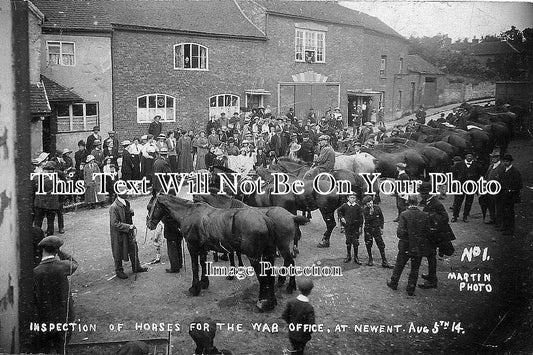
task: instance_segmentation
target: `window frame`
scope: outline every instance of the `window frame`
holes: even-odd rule
[[[71,67],[76,66],[76,46],[75,42],[65,41],[59,41],[48,40],[46,41],[47,59],[47,63],[49,64],[63,66],[67,66]],[[50,59],[50,45],[52,44],[59,44],[59,63],[52,62]],[[63,64],[63,55],[72,55],[73,60],[73,64],[71,65],[67,64]],[[73,52],[72,54],[63,52],[63,45],[66,44],[72,44],[73,48]]]
[[[294,58],[295,62],[308,63],[326,63],[326,31],[312,30],[297,27],[295,30],[295,38],[294,36],[295,49]],[[306,52],[314,52],[313,61],[306,60]],[[322,45],[319,49],[318,45],[321,37]],[[322,56],[321,60],[319,60],[319,54]]]
[[[151,123],[153,119],[157,114],[161,116],[160,122],[176,122],[176,109],[177,111],[176,103],[177,101],[175,97],[170,95],[158,93],[148,94],[141,95],[136,98],[136,121],[138,124]],[[167,115],[168,103],[168,98],[172,99],[173,104],[172,105],[173,111],[172,118],[168,119]],[[146,117],[148,118],[145,120],[140,120],[140,112],[141,108],[147,110]],[[139,100],[144,97],[146,101],[146,107],[139,107]],[[159,96],[164,96],[164,107],[159,107]],[[150,107],[150,101],[149,97],[155,97],[155,107]],[[149,109],[154,109],[156,110],[151,116]],[[162,110],[158,113],[157,109]]]
[[[68,106],[69,116],[59,116],[59,114],[56,115],[56,119],[57,131],[58,134],[66,133],[81,132],[85,132],[92,131],[93,127],[100,124],[99,109],[99,102],[72,102],[64,104]],[[74,123],[73,121],[74,117],[83,117],[84,129],[80,130],[74,130],[73,127]],[[69,119],[69,130],[59,130],[59,120],[67,118]],[[73,105],[83,105],[83,116],[74,116],[73,111]],[[87,115],[87,105],[93,105],[93,103],[96,107],[96,115]],[[87,123],[87,117],[96,117],[96,122]]]
[[[205,46],[198,43],[188,42],[184,42],[173,45],[173,52],[174,60],[173,64],[174,70],[199,71],[209,71],[209,47]],[[193,52],[193,45],[198,47],[197,51],[198,55],[198,62],[199,68],[185,68],[184,56],[185,46],[191,46],[189,52]],[[176,66],[177,62],[176,47],[180,47],[182,54],[182,60],[181,67]],[[205,68],[201,68],[202,59],[201,54],[203,48],[205,51]],[[192,65],[192,59],[193,55],[191,53],[190,57],[191,57],[190,62]]]
[[[379,76],[383,78],[387,76],[387,55],[381,55],[380,62]]]
[[[405,58],[401,57],[399,59],[399,74],[403,74],[404,64],[404,59]]]

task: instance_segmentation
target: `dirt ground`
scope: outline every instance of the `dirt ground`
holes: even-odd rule
[[[439,288],[428,290],[417,289],[415,297],[408,296],[405,289],[409,266],[404,271],[397,291],[390,290],[385,283],[391,275],[391,270],[382,268],[378,250],[374,245],[375,266],[366,266],[367,257],[362,236],[359,255],[364,265],[342,264],[345,253],[344,236],[336,227],[328,250],[315,248],[326,227],[318,212],[314,212],[311,224],[302,227],[301,253],[296,260],[298,265],[339,265],[343,267],[342,277],[316,277],[310,300],[315,309],[317,323],[323,324],[323,332],[314,333],[306,354],[444,354],[499,353],[533,353],[531,328],[533,316],[531,307],[532,275],[531,264],[533,213],[533,191],[525,187],[522,193],[522,203],[517,206],[517,232],[515,237],[504,236],[482,222],[480,209],[476,197],[469,223],[459,222],[451,224],[456,236],[454,257],[438,259]],[[188,333],[189,324],[197,317],[208,317],[223,324],[217,332],[215,343],[218,348],[231,350],[235,354],[281,354],[289,345],[286,326],[280,316],[288,299],[295,296],[285,294],[283,289],[277,289],[278,305],[271,313],[259,313],[254,309],[259,286],[255,278],[229,281],[222,277],[211,277],[209,290],[203,290],[199,297],[190,297],[187,292],[191,283],[190,260],[186,254],[186,268],[178,274],[167,274],[166,244],[163,248],[163,264],[149,265],[149,272],[140,274],[135,279],[128,264],[125,268],[131,277],[126,280],[111,278],[114,274],[109,237],[109,216],[107,208],[92,210],[80,210],[67,213],[64,250],[72,254],[81,266],[71,279],[76,313],[79,324],[96,324],[96,331],[74,332],[71,343],[114,341],[168,337],[167,329],[135,330],[136,325],[151,327],[153,323],[173,328],[171,344],[173,354],[193,354],[194,344]],[[138,227],[139,256],[142,262],[150,261],[155,255],[150,239],[152,232],[148,231],[145,242],[145,224],[147,197],[132,199],[132,206],[136,212],[134,222]],[[525,186],[529,186],[533,180],[533,143],[529,140],[515,140],[510,149],[515,158],[515,164],[522,173]],[[384,239],[388,259],[394,263],[397,251],[396,224],[392,220],[397,216],[393,197],[384,197],[382,207],[385,217]],[[447,279],[451,272],[490,275],[490,282],[478,281],[492,286],[491,292],[460,290],[460,281]],[[477,255],[470,261],[461,259],[464,249],[478,246],[482,252],[487,247],[488,261]],[[365,332],[364,326],[399,325],[397,332],[388,333]],[[260,331],[252,329],[252,321],[269,324]],[[443,202],[447,208],[452,205],[453,197],[449,195]],[[80,347],[71,347],[70,354],[82,354]],[[103,348],[93,349],[84,353],[104,353]],[[420,271],[426,272],[428,263],[424,260]],[[276,322],[279,326],[278,332],[269,332]],[[434,327],[436,321],[440,326],[437,332]],[[443,322],[450,322],[446,330]],[[120,323],[123,329],[116,331]]]

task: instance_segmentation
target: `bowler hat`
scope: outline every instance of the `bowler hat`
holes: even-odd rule
[[[505,156],[504,154],[503,161],[507,161],[512,162],[513,160],[513,159],[512,155],[508,154],[506,154]]]
[[[38,244],[39,247],[53,247],[58,248],[62,246],[64,242],[58,237],[53,235],[51,235],[42,239]]]

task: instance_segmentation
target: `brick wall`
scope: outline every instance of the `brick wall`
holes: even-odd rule
[[[127,137],[131,137],[147,133],[149,123],[137,124],[136,111],[137,97],[148,94],[167,94],[177,99],[177,123],[163,123],[164,132],[177,127],[198,129],[205,127],[209,110],[209,96],[220,94],[233,94],[239,96],[244,107],[245,89],[265,89],[273,94],[266,97],[264,104],[277,108],[278,82],[292,82],[292,75],[310,70],[328,77],[328,82],[339,82],[341,90],[340,100],[343,116],[347,118],[347,90],[372,90],[385,92],[386,117],[392,116],[394,76],[399,70],[399,58],[407,54],[406,44],[400,40],[366,33],[360,28],[327,24],[326,45],[326,64],[294,62],[294,45],[295,23],[301,21],[269,15],[267,33],[268,41],[257,41],[185,36],[178,34],[141,33],[118,30],[114,32],[112,45],[113,57],[113,99],[115,129]],[[209,71],[174,70],[173,46],[179,43],[196,43],[209,48]],[[388,75],[384,78],[379,77],[380,58],[383,54],[388,56]]]

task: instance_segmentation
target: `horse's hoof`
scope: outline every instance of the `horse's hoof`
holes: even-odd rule
[[[226,280],[234,280],[235,277],[233,276],[226,276]]]
[[[198,296],[200,293],[200,289],[199,289],[195,287],[190,287],[189,290],[190,295],[193,296]]]

